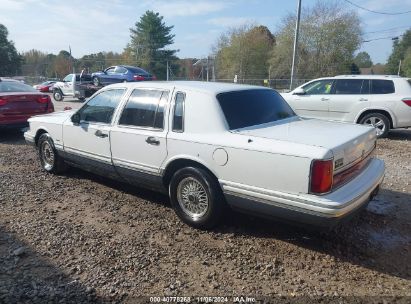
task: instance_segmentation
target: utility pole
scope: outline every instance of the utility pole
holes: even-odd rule
[[[291,73],[290,86],[290,90],[294,89],[293,88],[294,77],[295,67],[297,60],[298,41],[299,33],[300,20],[301,12],[301,0],[298,0],[297,15],[296,25],[295,30],[294,44],[293,53],[292,66]]]
[[[207,75],[206,73],[207,77],[207,83],[209,80],[209,56],[207,56]]]
[[[399,76],[400,74],[402,61],[400,58],[399,64],[398,71],[397,75]]]
[[[167,81],[169,81],[169,61],[168,60],[166,66],[167,64],[167,68],[166,77]]]

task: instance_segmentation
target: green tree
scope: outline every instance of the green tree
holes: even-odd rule
[[[405,54],[405,55],[402,66],[403,75],[406,77],[410,77],[411,79],[411,47],[409,48],[408,48]]]
[[[400,60],[403,61],[405,58],[407,51],[411,46],[411,28],[404,33],[404,34],[401,39],[398,39],[394,41],[393,46],[393,50],[390,56],[389,57],[386,67],[386,73],[391,74],[397,74],[399,66]],[[400,73],[401,76],[405,76],[403,68]]]
[[[354,63],[360,68],[368,68],[372,66],[373,64],[373,63],[370,56],[367,52],[363,51],[364,52],[360,52],[355,56],[354,61]]]
[[[315,3],[313,7],[305,7],[302,14],[300,28],[299,50],[296,73],[298,78],[315,78],[323,76],[332,76],[338,74],[351,72],[351,64],[354,58],[353,54],[360,47],[362,39],[362,32],[360,24],[360,18],[356,12],[348,9],[341,2],[320,0]],[[293,47],[293,42],[296,17],[293,13],[284,18],[280,27],[276,35],[277,43],[273,50],[270,62],[273,77],[282,78],[290,78]]]
[[[166,47],[174,43],[174,39],[175,35],[170,33],[174,26],[166,26],[163,21],[163,17],[152,11],[146,11],[139,21],[135,23],[134,27],[130,29],[131,33],[131,40],[125,50],[126,58],[133,63],[155,74],[160,79],[165,79],[166,75],[166,62],[176,60],[175,54],[177,50],[166,49]]]
[[[20,72],[21,68],[22,61],[22,57],[18,54],[15,48],[13,41],[8,40],[8,30],[4,25],[0,24],[0,76],[8,76],[15,75]]]
[[[269,71],[267,60],[268,62],[270,52],[275,43],[275,38],[266,26],[254,26],[246,25],[241,27],[232,29],[220,36],[214,49],[216,59],[217,71],[217,78],[222,79],[234,79],[236,74],[239,81],[242,82],[247,79],[260,79],[267,78]]]

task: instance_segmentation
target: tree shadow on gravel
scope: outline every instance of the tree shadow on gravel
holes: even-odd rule
[[[0,143],[3,143],[17,145],[26,145],[22,129],[0,129]]]
[[[21,241],[12,233],[0,226],[0,303],[61,303],[62,300],[65,303],[103,303],[108,301],[96,296],[94,289],[88,288],[76,280],[65,273],[42,257],[27,244]]]
[[[315,251],[333,256],[337,259],[364,267],[375,271],[410,280],[411,276],[411,224],[409,220],[411,216],[411,208],[408,204],[411,200],[411,194],[387,190],[383,190],[379,196],[369,204],[365,210],[349,221],[329,231],[322,231],[314,227],[304,226],[273,220],[262,219],[236,213],[227,220],[225,225],[214,231],[221,233],[234,233],[240,235],[280,240]]]

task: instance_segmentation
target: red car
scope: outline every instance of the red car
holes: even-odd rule
[[[27,120],[31,116],[53,112],[55,111],[49,95],[44,94],[37,92],[34,88],[15,80],[0,78],[0,127],[22,127],[28,125]]]
[[[49,93],[47,92],[52,92],[52,88],[56,81],[47,81],[35,86],[32,86],[39,91],[42,92]]]

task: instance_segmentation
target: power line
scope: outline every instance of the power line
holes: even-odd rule
[[[409,26],[403,26],[391,28],[380,30],[368,32],[363,33],[366,34],[372,34],[377,33],[388,32],[393,31],[398,29],[407,28],[411,28],[411,25],[407,25]]]
[[[356,7],[366,11],[378,14],[387,15],[399,15],[411,13],[411,10],[402,12],[397,12],[393,13],[389,12],[381,12],[372,10],[358,5],[359,4],[354,3],[349,0],[343,0],[346,2]]]
[[[404,35],[401,35],[399,36],[391,37],[393,36],[385,37],[380,37],[367,40],[362,41],[363,43],[368,42],[379,40],[389,39],[394,40],[400,39],[398,38]]]

